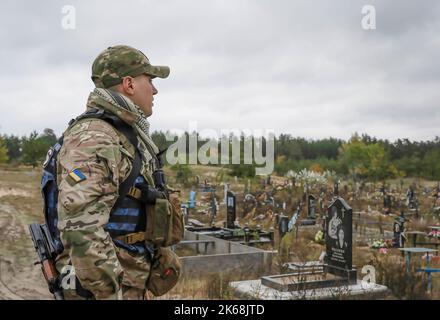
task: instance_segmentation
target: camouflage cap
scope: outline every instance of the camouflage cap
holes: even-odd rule
[[[97,56],[92,66],[92,80],[98,88],[108,88],[122,82],[122,78],[126,76],[136,77],[142,74],[146,74],[152,77],[157,77],[164,78],[168,77],[171,69],[167,66],[155,66],[151,65],[147,57],[141,51],[129,46],[120,45],[109,47]]]

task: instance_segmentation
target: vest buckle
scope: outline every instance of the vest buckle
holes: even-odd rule
[[[145,236],[143,232],[140,232],[136,233],[132,233],[121,237],[123,241],[127,244],[132,244],[143,241],[145,240]]]

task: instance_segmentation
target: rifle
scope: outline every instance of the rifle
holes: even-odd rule
[[[48,285],[49,290],[53,295],[56,300],[64,300],[63,291],[59,284],[59,274],[56,269],[54,261],[56,254],[53,244],[52,239],[46,224],[42,224],[42,225],[34,223],[29,225],[29,229],[34,245],[36,251],[40,261],[35,262],[35,264],[41,264],[41,268],[44,276]]]
[[[165,197],[168,198],[170,193],[180,193],[180,190],[177,190],[169,187],[167,184],[165,176],[163,169],[164,163],[163,158],[163,154],[167,151],[168,147],[158,153],[155,158],[156,164],[157,169],[153,172],[152,176],[154,181],[154,186],[156,190],[164,194]]]
[[[167,148],[158,153],[155,158],[156,162],[156,170],[152,173],[155,186],[155,188],[161,192],[164,192],[166,196],[168,196],[167,191],[166,181],[164,171],[163,173],[163,168],[164,164],[162,156],[167,150]]]

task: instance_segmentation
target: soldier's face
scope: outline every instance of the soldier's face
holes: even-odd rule
[[[134,103],[139,106],[147,117],[152,115],[152,110],[154,97],[158,92],[154,85],[153,86],[152,79],[148,76],[144,74],[134,78],[134,87],[133,94],[131,98]]]

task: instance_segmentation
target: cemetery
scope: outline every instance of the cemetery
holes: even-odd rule
[[[378,182],[356,181],[329,171],[316,171],[305,169],[285,174],[260,177],[239,177],[220,167],[195,165],[185,181],[180,176],[179,170],[166,169],[170,184],[180,191],[181,211],[185,221],[184,240],[172,247],[182,262],[182,279],[173,290],[161,298],[178,299],[184,298],[241,299],[440,299],[440,293],[440,234],[439,205],[440,187],[438,182],[411,178],[386,180]],[[40,214],[33,204],[40,194],[33,192],[24,193],[19,190],[38,190],[37,172],[30,173],[24,169],[2,170],[8,189],[0,187],[0,195],[4,201],[2,207],[7,217],[1,220],[4,240],[17,239],[3,248],[5,257],[18,257],[13,260],[0,260],[1,277],[19,288],[21,282],[26,282],[26,291],[16,291],[0,284],[0,290],[9,297],[30,298],[43,295],[46,291],[44,282],[35,268],[31,269],[32,248],[27,235],[19,231],[27,221],[15,218],[12,212],[30,212],[32,220]],[[23,256],[13,254],[17,246],[23,249]],[[20,279],[20,274],[32,272],[28,279]],[[12,269],[12,264],[22,266]]]
[[[227,285],[233,297],[256,299],[386,299],[394,296],[395,286],[390,275],[391,269],[401,276],[417,282],[423,294],[434,295],[438,293],[440,262],[437,249],[440,244],[438,216],[435,210],[426,214],[425,208],[429,199],[420,199],[423,195],[422,187],[412,184],[405,188],[400,184],[375,186],[369,184],[353,186],[337,177],[318,175],[303,170],[292,177],[269,176],[259,181],[234,178],[220,182],[211,176],[212,185],[206,180],[198,186],[193,186],[187,195],[187,202],[182,204],[182,210],[186,223],[185,239],[174,249],[182,258],[184,273],[188,278],[204,275],[223,274],[229,279]],[[391,268],[383,262],[392,263]]]

